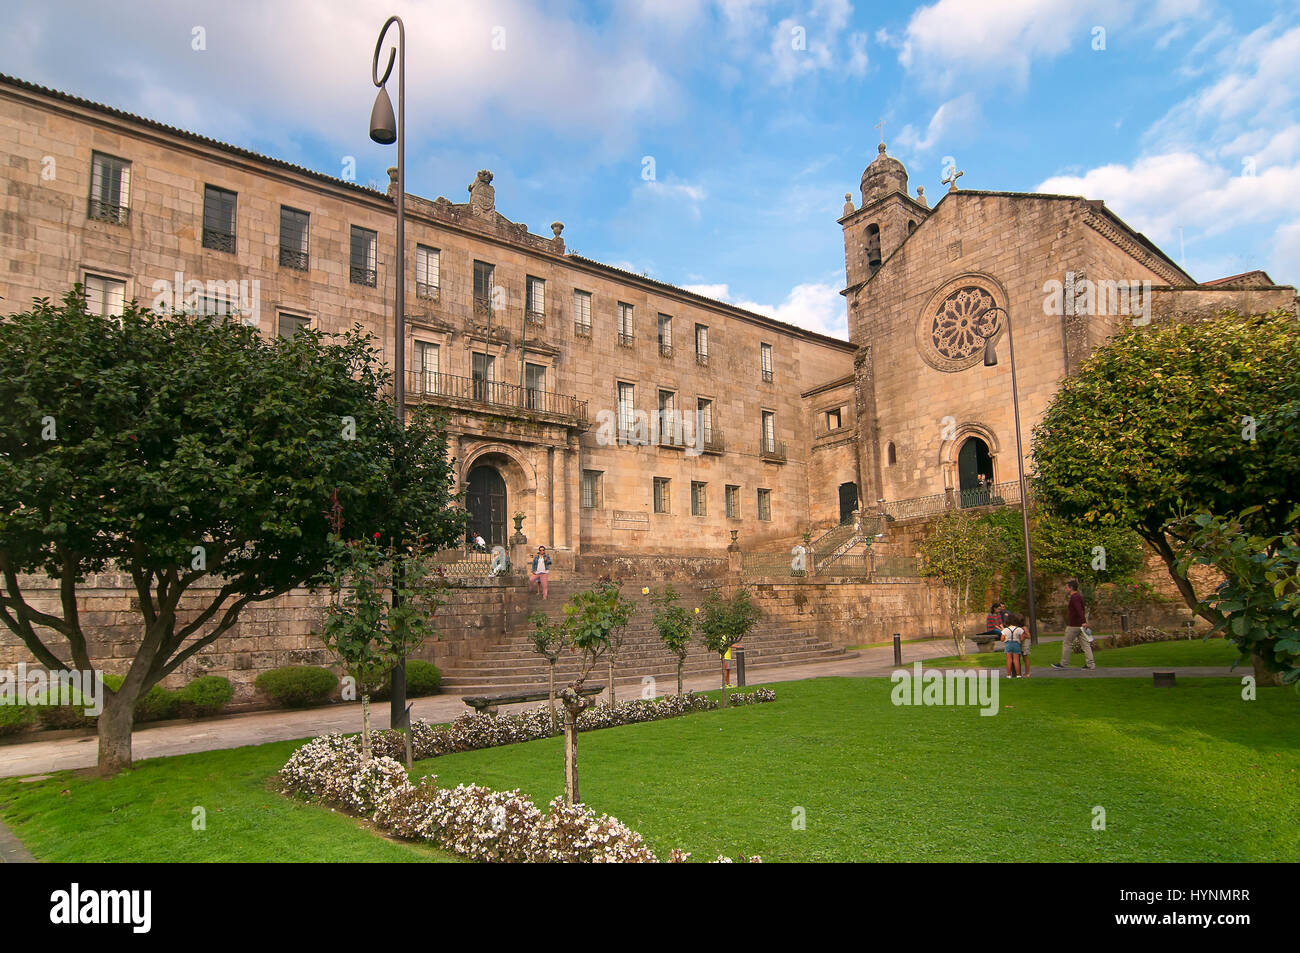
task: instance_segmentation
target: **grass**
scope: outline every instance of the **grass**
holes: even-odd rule
[[[1142,679],[1000,681],[1000,714],[985,718],[974,708],[893,706],[889,679],[826,678],[776,684],[777,702],[581,734],[578,761],[584,801],[641,831],[660,856],[676,845],[705,860],[720,854],[759,853],[768,861],[930,860],[1300,861],[1300,700],[1291,689],[1261,688],[1257,702],[1244,702],[1236,679],[1181,679],[1176,689],[1156,689]],[[0,781],[0,814],[38,858],[50,860],[426,860],[446,857],[431,850],[390,842],[345,816],[273,795],[266,783],[296,744],[286,743],[147,761],[119,779],[103,780],[68,774],[34,784]],[[541,806],[562,791],[560,738],[420,761],[413,774],[436,773],[442,786],[476,782],[501,790],[518,787]],[[208,808],[208,832],[190,831],[192,805]],[[1106,809],[1106,830],[1093,830],[1093,808]],[[793,829],[799,808],[807,829]]]
[[[1203,640],[1193,639],[1151,643],[1111,649],[1102,646],[1100,639],[1094,645],[1094,657],[1098,668],[1114,667],[1205,666],[1230,667],[1239,655],[1233,643],[1221,638]],[[962,656],[948,656],[925,661],[925,665],[934,667],[955,666],[967,666],[1005,668],[1006,656],[1000,652],[985,652]],[[1040,643],[1030,656],[1031,668],[1060,661],[1060,643]],[[1083,667],[1085,657],[1078,652],[1071,656],[1071,667]],[[1252,670],[1248,664],[1243,670],[1243,674],[1250,674]]]
[[[266,862],[408,862],[458,859],[431,847],[387,840],[352,817],[281,796],[270,785],[272,777],[302,742],[287,742],[140,761],[129,771],[107,781],[82,772],[61,772],[41,782],[0,781],[0,817],[38,860],[53,862]],[[204,808],[207,830],[193,831],[194,807]]]

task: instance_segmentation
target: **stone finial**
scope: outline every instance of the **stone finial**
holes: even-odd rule
[[[846,216],[855,211],[851,198],[851,193],[846,192],[844,197],[845,199],[845,203],[843,207],[843,215]]]
[[[878,155],[886,155],[886,143],[882,140],[878,147]]]
[[[477,174],[475,181],[468,186],[470,197],[469,203],[471,212],[477,215],[491,215],[495,210],[495,193],[492,185],[493,175],[489,170],[480,170]]]
[[[557,221],[550,224],[555,237],[559,239],[564,227],[564,223]]]
[[[561,235],[564,227],[564,223],[557,221],[550,224],[554,235],[552,243],[557,253],[563,254],[565,250],[565,243]]]
[[[924,207],[928,208],[928,201],[925,195],[925,191],[923,186],[918,186],[917,191],[917,202]]]
[[[387,173],[389,178],[389,182],[387,188],[387,195],[391,198],[395,197],[397,193],[398,183],[398,168],[395,166],[387,168]]]

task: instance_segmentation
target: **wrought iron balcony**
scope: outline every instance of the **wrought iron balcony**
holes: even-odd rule
[[[780,463],[785,463],[787,459],[785,443],[766,439],[760,441],[759,455],[761,460]]]
[[[762,369],[762,381],[769,383],[773,382],[774,378],[773,369]]]
[[[279,250],[279,262],[281,266],[306,272],[309,268],[309,254],[305,251],[299,251],[282,245]]]
[[[354,265],[350,265],[350,283],[372,287],[377,287],[377,269]]]
[[[659,344],[659,353],[662,358],[672,358],[674,352],[672,343],[666,343],[661,341]]]
[[[416,286],[416,290],[417,298],[436,302],[440,300],[440,285],[417,281]]]
[[[202,241],[203,247],[214,250],[231,253],[235,252],[235,236],[233,232],[222,229],[204,227],[202,235]]]
[[[634,334],[620,331],[618,333],[618,342],[619,346],[628,347],[632,347],[634,343]]]
[[[123,205],[106,202],[93,198],[89,200],[88,218],[119,225],[127,225],[129,218],[129,208]]]
[[[709,356],[707,352],[697,351],[695,355],[697,365],[705,367],[709,366]]]
[[[541,415],[572,426],[585,426],[587,422],[587,402],[573,396],[509,383],[438,373],[413,371],[408,374],[406,398],[409,403],[429,403],[470,411],[486,412],[502,416],[516,416],[530,419]]]
[[[721,454],[725,452],[725,440],[723,434],[719,431],[709,428],[705,428],[702,433],[702,448],[705,453]]]

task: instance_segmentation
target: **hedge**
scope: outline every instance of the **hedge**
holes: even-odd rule
[[[289,666],[266,671],[260,674],[255,681],[256,688],[265,693],[282,706],[296,708],[309,707],[323,703],[332,695],[339,683],[338,677],[329,669],[311,666]]]

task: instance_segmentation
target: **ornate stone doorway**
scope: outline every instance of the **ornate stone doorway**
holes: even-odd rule
[[[469,540],[480,534],[489,546],[505,545],[507,536],[507,492],[505,480],[493,466],[479,465],[470,470],[467,482],[466,505],[469,515],[467,533]]]
[[[958,480],[962,506],[987,505],[991,496],[991,489],[993,482],[993,471],[992,458],[987,444],[980,437],[970,436],[962,444],[957,457]]]

